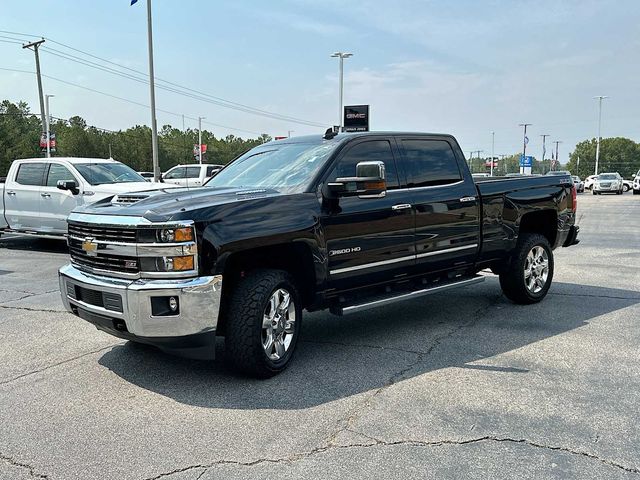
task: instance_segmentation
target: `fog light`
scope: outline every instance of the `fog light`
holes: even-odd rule
[[[176,298],[177,297],[170,297],[169,300],[169,306],[172,312],[174,312],[177,310],[178,306],[178,302]]]

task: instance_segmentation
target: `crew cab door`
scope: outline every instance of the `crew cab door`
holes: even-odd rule
[[[329,283],[332,288],[341,289],[388,280],[398,275],[406,275],[406,268],[414,265],[414,212],[411,206],[410,193],[402,187],[396,163],[397,148],[392,137],[361,138],[346,146],[325,181],[330,182],[337,178],[355,176],[357,163],[364,161],[383,161],[385,165],[387,188],[386,196],[378,198],[343,197],[339,199],[336,206],[324,209],[321,222],[326,240],[329,272]]]
[[[67,227],[66,220],[70,212],[83,201],[79,192],[75,194],[67,190],[61,190],[56,187],[59,180],[68,180],[75,181],[80,188],[82,184],[76,176],[64,164],[57,162],[50,162],[48,166],[44,183],[40,191],[40,213],[42,230],[54,233],[63,234],[67,232]]]
[[[402,156],[402,166],[406,175],[408,188],[415,211],[415,242],[416,264],[422,271],[434,271],[466,266],[475,262],[480,243],[479,200],[476,187],[454,141],[448,137],[430,137],[409,136],[397,138]]]
[[[10,228],[18,230],[37,230],[40,226],[40,191],[43,181],[46,169],[46,162],[22,162],[17,165],[17,169],[10,174],[6,180],[4,197],[5,211],[5,217]]]

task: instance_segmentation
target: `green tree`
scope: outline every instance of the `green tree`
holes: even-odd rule
[[[601,140],[598,172],[619,172],[625,179],[633,176],[640,168],[640,145],[632,140],[621,137],[615,137],[613,138],[605,138]],[[570,158],[567,167],[571,172],[578,175],[583,178],[593,174],[595,170],[596,139],[589,139],[581,142],[577,144],[575,150],[570,154]]]

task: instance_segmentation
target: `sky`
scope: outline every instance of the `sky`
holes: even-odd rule
[[[522,152],[522,123],[529,123],[527,153],[542,157],[542,134],[547,134],[547,159],[553,141],[560,140],[559,159],[564,163],[577,142],[597,136],[598,114],[596,95],[607,95],[602,112],[602,137],[625,136],[640,142],[640,0],[569,1],[425,0],[366,1],[362,0],[214,0],[153,0],[153,19],[155,76],[171,89],[188,88],[200,92],[196,98],[157,88],[158,124],[182,128],[182,114],[187,128],[197,128],[197,116],[205,117],[203,127],[219,136],[295,135],[320,133],[338,121],[338,60],[329,56],[336,51],[352,52],[354,56],[345,60],[344,104],[371,104],[371,130],[405,130],[455,134],[466,156],[473,150],[482,150],[481,156],[490,156],[495,131],[495,155]],[[0,99],[28,101],[33,112],[39,112],[36,78],[34,72],[34,53],[21,48],[20,41],[46,37],[40,57],[45,93],[52,94],[51,115],[64,118],[79,114],[91,125],[112,130],[150,122],[148,85],[60,57],[70,56],[137,77],[148,72],[146,0],[130,6],[130,0],[34,0],[18,2],[4,1],[0,10]],[[224,107],[207,100],[221,99],[290,118],[285,120]]]

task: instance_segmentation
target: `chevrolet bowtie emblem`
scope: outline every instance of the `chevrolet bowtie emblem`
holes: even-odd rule
[[[98,244],[94,242],[94,238],[90,237],[86,237],[82,243],[82,248],[88,255],[95,256],[97,255],[98,245]]]

